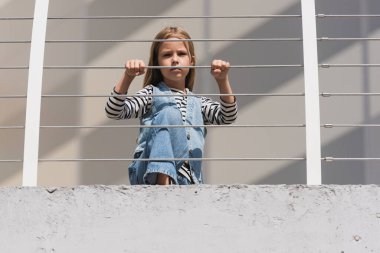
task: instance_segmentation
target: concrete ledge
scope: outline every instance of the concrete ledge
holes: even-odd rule
[[[186,187],[174,186],[165,187],[153,186],[83,186],[72,188],[0,188],[0,247],[2,252],[160,252],[319,252],[380,252],[380,187],[375,185],[321,186],[287,185],[269,186],[225,185],[216,186],[203,185]]]

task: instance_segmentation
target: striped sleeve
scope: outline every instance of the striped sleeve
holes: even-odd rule
[[[146,112],[150,110],[152,103],[152,96],[150,96],[153,92],[153,87],[149,85],[135,94],[139,96],[128,96],[125,94],[121,94],[117,93],[114,88],[113,90],[110,97],[109,97],[105,107],[105,111],[108,118],[115,119],[125,119],[138,118],[145,114]]]
[[[211,98],[202,97],[202,109],[203,117],[205,124],[211,124],[222,125],[234,123],[237,118],[238,111],[238,107],[236,101],[232,103],[228,103],[224,102],[221,99],[221,102],[217,102],[210,99]]]

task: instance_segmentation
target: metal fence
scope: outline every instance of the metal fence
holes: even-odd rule
[[[62,65],[58,66],[44,65],[44,50],[46,44],[61,43],[126,43],[151,42],[155,40],[140,39],[118,40],[113,39],[105,40],[45,40],[47,23],[51,20],[55,20],[63,22],[67,20],[99,20],[122,19],[253,19],[302,19],[302,38],[236,38],[220,39],[214,38],[210,39],[200,38],[191,40],[200,42],[235,41],[257,42],[262,41],[301,41],[303,45],[303,63],[297,64],[265,65],[232,65],[231,68],[255,69],[262,68],[301,68],[304,72],[304,93],[236,93],[232,95],[250,97],[271,96],[304,97],[305,103],[305,124],[273,124],[263,125],[243,124],[220,126],[204,125],[208,128],[216,127],[239,128],[306,128],[306,157],[213,157],[206,157],[201,159],[207,161],[277,161],[281,160],[298,161],[306,161],[307,179],[307,184],[313,185],[322,183],[321,168],[321,161],[364,160],[380,160],[380,158],[353,158],[321,157],[321,128],[346,127],[379,127],[380,125],[372,124],[340,124],[328,123],[320,124],[320,108],[319,103],[320,99],[328,98],[334,96],[379,96],[380,93],[332,93],[320,92],[319,85],[319,68],[332,68],[379,67],[380,64],[338,64],[318,63],[318,56],[317,43],[348,40],[375,41],[380,40],[380,38],[335,38],[323,37],[317,38],[317,29],[316,20],[321,19],[347,17],[354,18],[378,18],[380,15],[328,15],[315,13],[315,1],[301,0],[302,15],[242,15],[220,16],[110,16],[48,17],[49,0],[36,0],[34,17],[1,17],[0,21],[5,20],[33,20],[32,40],[2,40],[0,43],[17,44],[30,44],[30,58],[28,66],[1,66],[0,69],[26,69],[29,74],[27,95],[1,95],[0,99],[15,98],[27,99],[25,126],[0,126],[0,130],[5,129],[25,129],[24,150],[24,159],[9,160],[5,159],[0,162],[10,162],[23,163],[23,186],[37,186],[38,162],[59,161],[131,161],[136,159],[130,158],[110,158],[46,159],[41,159],[38,152],[39,148],[40,129],[47,128],[70,128],[74,129],[89,128],[139,128],[139,125],[41,125],[40,120],[41,102],[42,98],[95,97],[108,97],[108,94],[90,94],[52,95],[42,94],[42,81],[44,69],[123,69],[123,66],[82,66]],[[191,68],[209,68],[209,66],[196,65]],[[208,96],[218,96],[221,94],[196,94]],[[148,66],[148,68],[159,68],[156,66]]]

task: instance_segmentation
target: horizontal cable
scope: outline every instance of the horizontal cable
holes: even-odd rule
[[[48,20],[92,20],[97,19],[101,20],[106,19],[242,19],[265,18],[299,18],[303,15],[295,14],[297,15],[231,15],[225,16],[227,15],[221,16],[223,15],[217,16],[151,16],[146,15],[142,16],[89,16],[67,17],[62,17],[56,16],[48,17]],[[0,20],[33,20],[33,17],[0,17]]]
[[[153,94],[149,95],[141,94],[132,94],[134,95],[126,94],[116,94],[112,95],[108,94],[98,94],[88,95],[80,94],[82,95],[74,94],[70,94],[66,95],[62,94],[42,95],[42,97],[47,98],[61,98],[80,97],[78,98],[85,97],[91,98],[102,97],[124,97],[128,96],[141,97],[173,97],[184,96],[188,97],[193,96],[197,97],[202,96],[276,96],[280,97],[285,96],[304,96],[304,93],[246,93],[242,94],[242,93],[221,94],[217,93],[213,94],[207,94],[202,93],[198,94]]]
[[[187,128],[191,127],[195,128],[199,127],[214,128],[303,128],[307,125],[303,124],[263,124],[259,125],[245,124],[236,125],[238,124],[234,125],[70,125],[41,125],[40,128],[66,128],[77,129],[106,128]],[[24,129],[24,126],[0,126],[0,130],[11,129]],[[328,127],[327,124],[322,126]]]
[[[81,162],[94,161],[98,162],[99,161],[130,161],[128,162],[135,161],[185,161],[183,160],[192,161],[303,161],[307,159],[305,158],[164,158],[148,159],[150,158],[145,159],[139,158],[140,159],[128,158],[95,158],[91,159],[79,158],[77,159],[39,159],[39,162]]]
[[[117,94],[112,95],[108,94],[92,94],[88,95],[84,94],[48,94],[40,96],[46,98],[91,98],[116,97],[122,97],[129,96],[144,97],[148,96],[153,97],[169,97],[188,96],[186,97],[195,96],[197,97],[202,96],[270,96],[277,97],[304,96],[304,93],[247,93],[241,94],[243,93],[221,94],[217,93],[213,94],[205,94],[202,93],[198,94],[153,94],[149,95],[137,94],[129,95],[121,94],[117,95]],[[28,98],[26,95],[0,95],[0,99]]]
[[[349,158],[345,158],[331,157],[325,157],[321,159],[327,162],[338,161],[380,161],[380,158],[351,158],[353,157]]]
[[[45,43],[127,43],[156,42],[160,42],[169,41],[171,40],[163,39],[111,39],[109,40],[46,40]],[[302,38],[245,38],[241,39],[179,39],[175,41],[183,41],[204,42],[259,42],[282,41],[302,41]],[[31,40],[1,40],[0,44],[22,44],[31,43]]]
[[[324,125],[320,125],[325,128],[342,127],[380,127],[380,124],[322,124]]]
[[[0,162],[12,163],[15,162],[23,162],[23,160],[19,159],[16,160],[16,159],[12,160],[0,160]]]
[[[35,18],[31,17],[0,17],[0,20],[32,20]]]
[[[24,126],[0,126],[0,128],[1,130],[6,129],[23,129],[26,127]]]
[[[332,93],[322,92],[320,95],[323,97],[340,96],[380,96],[380,93]]]
[[[363,18],[363,17],[367,18],[380,17],[380,14],[347,14],[340,15],[336,14],[317,14],[316,17],[319,18],[339,18],[343,17],[356,18]]]
[[[146,15],[142,16],[89,16],[67,17],[62,17],[56,16],[48,17],[48,20],[76,20],[107,19],[236,19],[271,18],[300,18],[303,16],[299,14],[293,15],[231,15],[227,16],[223,15],[217,16],[150,16]],[[316,18],[340,18],[344,17],[353,18],[376,18],[380,17],[380,14],[316,14]],[[0,17],[0,20],[33,20],[33,17]]]
[[[19,44],[24,43],[31,43],[31,40],[2,40],[1,39],[0,44],[16,44],[21,43]]]
[[[15,98],[27,98],[27,96],[25,95],[0,95],[0,99]]]
[[[300,15],[234,15],[204,16],[196,16],[192,15],[184,16],[159,16],[145,15],[143,16],[89,16],[67,17],[58,17],[60,16],[52,17],[48,17],[49,20],[79,20],[102,19],[241,19],[262,18],[299,18],[302,16]]]
[[[122,66],[44,66],[44,69],[123,69],[126,67]],[[295,67],[303,67],[303,65],[301,64],[288,64],[286,65],[233,65],[229,67],[232,68],[274,68]],[[181,68],[188,68],[192,69],[201,68],[211,68],[211,66],[207,65],[203,66],[174,66],[176,67],[170,66],[145,66],[145,68],[150,69],[160,69]],[[5,70],[27,69],[30,67],[26,66],[0,66],[0,69]]]
[[[29,69],[29,66],[0,66],[0,70],[20,70]]]
[[[299,14],[293,15],[240,15],[218,16],[146,16],[148,15],[142,16],[97,16],[59,17],[58,16],[54,17],[48,17],[49,20],[80,20],[103,19],[240,19],[263,18],[300,18],[303,16]],[[353,18],[376,18],[380,17],[380,14],[316,14],[316,18],[340,18],[344,17]],[[0,17],[0,20],[33,20],[33,17]]]
[[[380,64],[319,64],[319,66],[323,68],[338,67],[380,67]]]
[[[305,127],[305,124],[275,124],[257,125],[243,124],[239,125],[235,124],[237,125],[91,125],[93,126],[87,125],[89,126],[81,125],[73,126],[63,125],[57,126],[59,125],[51,126],[39,126],[42,128],[72,128],[76,129],[87,128],[196,128],[200,127],[213,128],[282,128],[301,127]]]
[[[380,38],[366,38],[362,37],[348,38],[336,38],[324,37],[320,37],[322,38],[317,38],[318,41],[380,41]]]
[[[237,38],[235,39],[178,39],[175,41],[182,41],[205,42],[251,42],[258,41],[256,42],[265,41],[263,42],[272,41],[302,41],[302,39],[300,38],[240,38],[242,39]],[[127,39],[119,40],[113,39],[115,40],[46,40],[46,43],[112,43],[128,42],[130,43],[139,42],[137,43],[144,42],[164,42],[171,41],[173,40],[163,39]]]
[[[123,69],[126,67],[122,66],[46,66],[43,68],[48,69]],[[297,64],[293,64],[295,65],[288,64],[290,65],[231,65],[230,68],[271,68],[290,67],[301,67],[304,65]],[[184,68],[188,68],[192,69],[201,68],[211,68],[211,66],[209,65],[202,66],[198,65],[199,66],[145,66],[145,68],[150,69],[163,69]]]

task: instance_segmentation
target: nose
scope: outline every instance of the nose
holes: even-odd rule
[[[172,65],[177,65],[179,62],[178,57],[175,53],[172,58]]]

